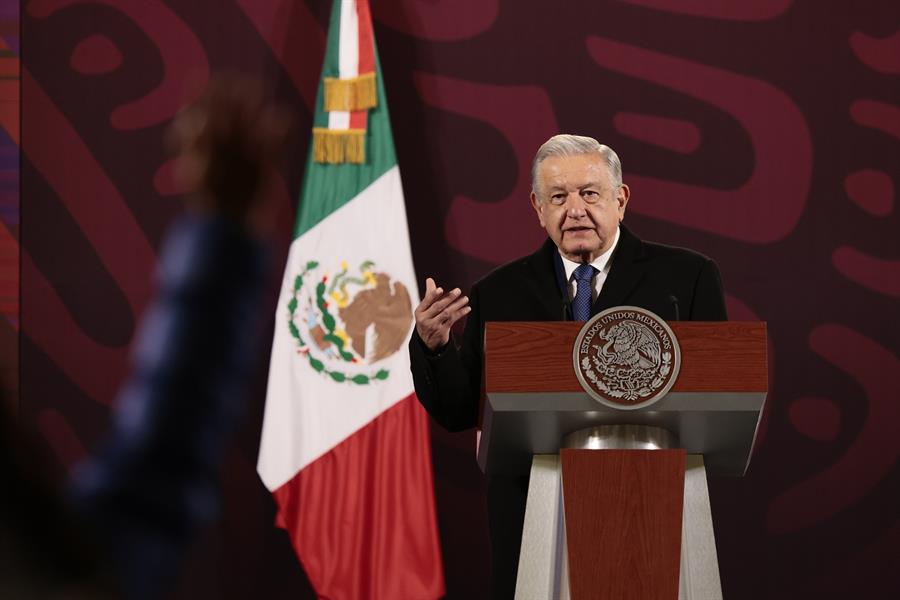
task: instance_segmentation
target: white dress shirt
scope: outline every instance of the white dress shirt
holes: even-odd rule
[[[619,240],[619,228],[617,227],[613,242],[609,249],[594,260],[590,264],[597,269],[597,273],[594,277],[592,283],[592,303],[596,300],[608,275],[609,270],[611,266],[611,258]],[[574,270],[582,263],[577,263],[570,260],[561,254],[561,256],[568,284],[569,296],[569,301],[573,300],[575,296],[577,288],[577,282],[573,278]]]

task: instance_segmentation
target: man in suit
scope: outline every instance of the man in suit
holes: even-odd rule
[[[458,288],[446,292],[428,277],[425,295],[415,312],[416,327],[409,345],[412,372],[418,398],[435,420],[448,430],[457,431],[477,426],[481,379],[484,324],[489,321],[527,321],[584,320],[612,306],[631,305],[648,309],[668,319],[723,320],[727,318],[719,272],[713,260],[689,250],[642,241],[622,225],[631,190],[623,183],[620,159],[612,149],[586,136],[556,135],[541,146],[535,157],[532,170],[531,205],[549,238],[537,252],[500,267],[475,284],[467,298]],[[488,483],[488,504],[492,546],[492,589],[494,598],[511,598],[514,592],[528,478],[492,478]],[[468,313],[468,318],[460,346],[451,340],[450,327]]]

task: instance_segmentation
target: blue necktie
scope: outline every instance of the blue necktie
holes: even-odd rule
[[[594,276],[598,270],[589,264],[582,264],[577,267],[573,273],[573,277],[577,283],[575,296],[572,302],[572,307],[574,320],[579,321],[586,321],[590,317],[592,296],[592,287],[591,283]]]

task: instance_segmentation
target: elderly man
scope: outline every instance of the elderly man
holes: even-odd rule
[[[531,204],[549,239],[533,254],[503,265],[475,284],[467,298],[458,288],[447,292],[428,277],[425,296],[415,311],[416,327],[409,346],[415,388],[420,401],[436,421],[453,432],[477,425],[481,377],[484,324],[489,321],[586,320],[604,309],[622,304],[646,308],[668,319],[723,320],[727,318],[719,272],[713,260],[689,250],[642,241],[622,225],[631,190],[623,183],[620,159],[612,149],[588,137],[557,134],[540,147],[533,162]],[[494,598],[513,597],[527,486],[527,478],[493,478],[488,483],[488,501],[492,546],[492,586]],[[469,314],[460,346],[451,340],[450,326]]]

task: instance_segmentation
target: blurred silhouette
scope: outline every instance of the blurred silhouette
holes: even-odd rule
[[[29,471],[28,460],[18,458],[19,447],[14,441],[1,450],[22,493],[4,496],[1,531],[3,557],[16,557],[23,567],[0,585],[0,596],[16,591],[15,597],[98,597],[157,598],[170,588],[196,529],[216,516],[220,499],[219,468],[228,442],[244,411],[244,387],[254,360],[266,263],[262,244],[256,239],[268,226],[264,187],[288,131],[286,113],[266,100],[259,83],[241,75],[216,76],[197,100],[174,118],[170,137],[177,154],[176,175],[187,194],[189,213],[172,226],[160,253],[156,292],[133,342],[130,373],[117,398],[109,432],[99,450],[72,472],[67,507]],[[54,545],[65,531],[63,547],[39,558],[28,555]]]

